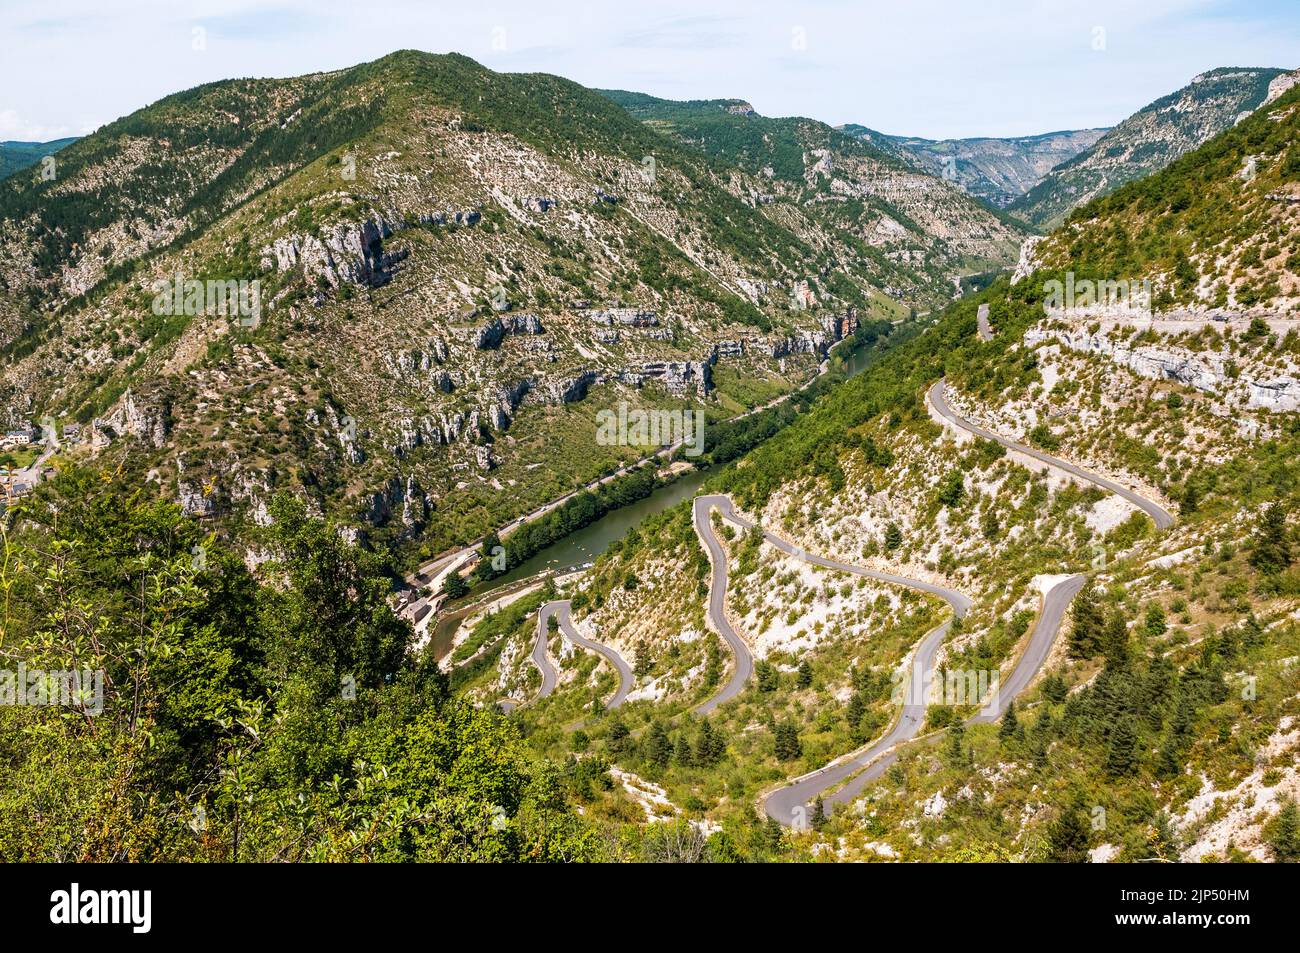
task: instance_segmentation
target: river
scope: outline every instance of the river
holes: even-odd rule
[[[471,603],[478,604],[482,595],[508,589],[513,585],[544,572],[563,573],[591,563],[614,542],[644,520],[694,496],[713,470],[695,470],[686,473],[672,483],[657,489],[644,499],[610,512],[598,520],[558,541],[509,571],[477,588]],[[431,644],[434,655],[440,660],[446,656],[460,622],[470,611],[473,605],[448,612],[433,625]],[[871,348],[859,348],[844,359],[846,376],[851,377],[866,369],[877,355]]]

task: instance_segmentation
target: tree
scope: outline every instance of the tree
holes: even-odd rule
[[[824,828],[827,822],[827,816],[823,799],[819,795],[814,802],[811,820],[811,825],[814,830],[820,830]]]
[[[1014,701],[1011,701],[1003,715],[1000,722],[999,737],[1004,742],[1012,740],[1022,735],[1023,731],[1019,724]]]
[[[1095,656],[1100,649],[1102,641],[1103,616],[1094,584],[1090,580],[1075,597],[1072,608],[1072,628],[1069,645],[1071,658],[1086,659]]]
[[[647,733],[645,745],[645,756],[650,763],[661,770],[668,766],[673,750],[672,745],[662,722],[655,720],[651,725]]]
[[[1280,863],[1300,863],[1300,812],[1294,799],[1286,798],[1282,803],[1281,810],[1265,825],[1264,836],[1274,860]]]
[[[1266,575],[1275,575],[1288,568],[1293,560],[1290,536],[1286,523],[1286,514],[1281,504],[1274,501],[1265,508],[1257,525],[1253,551],[1250,558],[1251,563],[1257,570]]]
[[[1041,688],[1043,696],[1053,704],[1059,704],[1065,700],[1068,694],[1068,688],[1063,677],[1058,672],[1054,671],[1049,673],[1044,677]]]
[[[1091,836],[1090,825],[1081,805],[1077,801],[1064,808],[1048,828],[1046,842],[1046,859],[1051,862],[1062,863],[1086,863],[1089,859],[1089,848]]]
[[[968,768],[972,763],[971,751],[966,745],[966,738],[965,725],[961,721],[957,721],[949,727],[945,755],[945,760],[951,767],[960,768]]]
[[[631,740],[629,727],[620,719],[615,719],[609,728],[607,736],[607,745],[610,752],[616,755],[623,754],[627,750]]]
[[[802,755],[802,748],[797,729],[793,722],[787,720],[777,724],[775,731],[775,753],[777,758],[782,761],[794,760]]]
[[[799,664],[796,680],[798,687],[802,689],[810,687],[813,681],[813,670],[809,661],[806,659]]]
[[[773,692],[779,687],[779,671],[770,663],[765,660],[759,660],[755,665],[755,671],[758,688],[762,692]]]
[[[720,760],[725,751],[725,742],[721,735],[715,731],[709,719],[704,719],[701,723],[697,737],[695,751],[695,759],[697,764],[701,766],[713,766]]]
[[[964,480],[960,471],[951,469],[940,483],[938,491],[938,501],[945,506],[953,507],[960,504],[965,494]]]
[[[456,571],[452,570],[447,575],[444,580],[443,589],[444,594],[451,600],[462,598],[470,591],[468,585],[462,576]]]
[[[674,744],[673,760],[681,767],[692,767],[694,764],[694,755],[690,744],[684,733],[679,733]]]
[[[891,522],[887,524],[884,535],[884,548],[889,551],[893,551],[897,549],[901,546],[903,540],[901,531],[895,523]]]
[[[1102,634],[1102,650],[1108,665],[1114,668],[1122,668],[1127,665],[1130,656],[1128,645],[1129,638],[1126,620],[1121,612],[1116,610],[1109,616]],[[1149,610],[1147,616],[1147,633],[1151,634],[1152,624],[1152,617]],[[1159,621],[1163,627],[1164,621],[1162,612]],[[1159,606],[1153,604],[1152,608],[1159,610]]]
[[[1147,608],[1144,619],[1144,631],[1149,638],[1158,638],[1164,635],[1168,628],[1166,616],[1162,607],[1158,604],[1152,603]]]
[[[1130,717],[1121,716],[1107,737],[1105,769],[1111,777],[1119,778],[1132,775],[1136,770],[1138,761],[1137,744],[1137,735]]]

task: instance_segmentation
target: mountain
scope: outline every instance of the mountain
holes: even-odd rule
[[[68,145],[76,141],[76,136],[47,142],[7,141],[0,141],[0,180],[38,162],[45,156],[54,154]]]
[[[789,187],[664,136],[601,95],[555,76],[496,74],[465,57],[403,52],[351,69],[294,78],[226,81],[177,94],[110,124],[62,151],[55,180],[14,176],[0,190],[0,392],[11,423],[48,416],[86,426],[72,457],[116,466],[197,514],[252,527],[277,489],[290,489],[375,543],[431,553],[482,534],[641,455],[640,447],[596,443],[594,417],[608,406],[699,407],[720,420],[767,401],[809,380],[834,344],[859,326],[948,300],[954,272],[1007,262],[1021,234],[967,200],[919,225],[879,199],[834,193],[824,173]],[[891,170],[897,184],[952,191],[918,173]],[[256,296],[257,315],[226,306],[226,294]],[[864,148],[844,139],[862,168],[875,168]],[[948,234],[967,218],[971,231]]]
[[[1161,170],[1070,213],[1063,226],[1032,249],[1032,262],[1039,267],[1074,270],[1081,276],[1151,281],[1154,307],[1253,313],[1268,317],[1290,313],[1300,306],[1300,254],[1296,253],[1297,211],[1300,199],[1300,90],[1291,89],[1214,139]]]
[[[1227,129],[1295,81],[1281,69],[1241,68],[1220,68],[1198,75],[1186,86],[1154,102],[1125,119],[1087,149],[1050,172],[1042,181],[1008,207],[1013,214],[1037,227],[1048,230],[1061,222],[1069,210],[1158,170]]]
[[[846,124],[842,129],[853,136],[924,170],[953,182],[969,194],[999,208],[1005,208],[1040,182],[1052,168],[1071,159],[1093,145],[1107,130],[1097,129],[1054,132],[1022,137],[931,140],[926,138],[887,135],[856,124]]]
[[[657,131],[756,177],[762,185],[751,199],[773,216],[791,224],[810,243],[825,235],[857,246],[872,257],[874,275],[895,296],[941,303],[950,298],[956,276],[1000,268],[1010,249],[1024,234],[1022,227],[973,200],[947,182],[841,130],[811,119],[763,117],[743,100],[672,101],[633,92],[606,90],[604,94]]]
[[[868,371],[844,382],[704,485],[703,496],[644,522],[582,572],[512,614],[481,617],[469,626],[474,659],[452,659],[453,684],[474,703],[528,697],[518,714],[539,759],[596,758],[617,766],[620,785],[593,796],[593,816],[616,815],[623,797],[653,789],[652,817],[690,816],[750,859],[989,861],[1285,860],[1294,855],[1289,825],[1299,796],[1294,661],[1300,649],[1300,531],[1288,515],[1300,500],[1300,325],[1293,310],[1300,225],[1300,89],[1292,89],[1165,169],[1074,211],[1017,274],[949,307],[913,338],[892,341]],[[1060,309],[1055,282],[1127,282],[1152,275],[1156,300],[1182,293],[1183,260],[1196,270],[1185,287],[1228,288],[1230,305],[1268,269],[1283,293],[1262,298],[1256,316],[1173,309],[1154,315],[1084,300]],[[545,698],[531,657],[541,602],[568,599],[576,632],[635,662],[624,706],[589,720],[576,740],[558,730],[613,692],[615,672],[591,653],[562,650],[563,633],[549,640],[558,678]],[[786,838],[760,837],[753,806],[793,785],[814,789]],[[900,710],[890,686],[932,649],[936,681],[916,711]],[[931,739],[897,746],[883,770],[868,770],[842,795],[835,787],[911,725]],[[726,702],[702,709],[747,657],[754,672]],[[989,716],[979,679],[1014,697],[994,693]],[[724,563],[729,574],[720,598],[714,573]]]

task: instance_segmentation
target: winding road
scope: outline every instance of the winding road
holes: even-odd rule
[[[613,696],[604,704],[607,710],[613,709],[624,702],[634,683],[634,675],[628,663],[612,648],[581,636],[572,622],[570,600],[558,600],[543,604],[538,613],[537,634],[531,656],[534,663],[542,674],[542,685],[535,699],[547,697],[554,691],[557,683],[557,673],[550,660],[547,648],[549,632],[549,619],[555,617],[562,633],[575,645],[597,653],[610,663],[618,676],[619,684]]]
[[[946,398],[946,384],[941,379],[931,387],[927,395],[930,403],[939,414],[951,423],[963,430],[1038,460],[1118,495],[1132,503],[1148,514],[1159,529],[1167,529],[1174,524],[1174,516],[1157,503],[1118,483],[1024,444],[1003,437],[961,416],[951,407]]]
[[[747,645],[734,629],[726,617],[725,602],[728,579],[727,561],[724,548],[714,533],[710,520],[710,510],[716,506],[725,514],[732,511],[730,498],[722,495],[702,495],[693,500],[693,520],[696,533],[706,547],[711,565],[711,579],[707,615],[710,622],[731,648],[734,658],[734,665],[731,677],[721,690],[693,710],[699,714],[708,714],[720,705],[738,696],[753,672],[753,657]]]
[[[929,684],[933,676],[933,657],[951,623],[946,623],[925,636],[915,652],[907,695],[897,720],[885,736],[864,749],[803,776],[768,795],[762,804],[767,815],[788,826],[806,827],[812,812],[811,805],[820,795],[826,805],[849,802],[893,764],[905,743],[915,737],[923,724]],[[1086,583],[1086,576],[1077,573],[1059,580],[1044,593],[1040,612],[1026,646],[1008,677],[1000,684],[989,705],[967,721],[967,725],[998,721],[1012,701],[1030,685],[1050,654],[1069,604]],[[956,413],[947,402],[945,383],[941,379],[926,395],[937,412],[956,427],[1027,455],[1116,494],[1135,504],[1152,518],[1159,530],[1174,524],[1174,516],[1157,503],[1109,479],[989,431]],[[810,561],[889,580],[889,574],[877,574],[810,556]],[[938,588],[893,576],[892,581],[933,592]],[[959,618],[970,604],[968,600],[961,607],[949,600]],[[852,778],[828,796],[823,793]],[[781,549],[798,554],[797,548],[787,545]]]
[[[914,652],[902,710],[888,734],[872,745],[802,777],[767,797],[764,806],[769,815],[788,826],[807,819],[808,804],[822,791],[841,782],[880,757],[882,753],[915,736],[924,724],[926,692],[932,678],[934,657],[949,631],[951,620],[947,620],[923,635]],[[709,521],[709,512],[716,508],[727,520],[747,530],[756,524],[736,513],[731,499],[722,494],[695,498],[695,527],[709,549],[713,570],[709,609],[710,620],[736,651],[737,664],[731,680],[723,690],[695,710],[704,714],[739,694],[753,667],[752,655],[726,619],[724,608],[728,571],[724,552]],[[780,551],[809,563],[921,591],[940,597],[949,603],[956,618],[964,616],[973,602],[963,593],[940,585],[810,554],[777,535],[763,530],[764,540]],[[854,780],[855,787],[866,781]]]

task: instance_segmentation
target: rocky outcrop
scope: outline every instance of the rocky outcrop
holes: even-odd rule
[[[608,327],[616,325],[631,327],[653,327],[658,325],[659,321],[655,311],[632,308],[616,308],[589,312],[589,316],[593,323]]]
[[[832,346],[856,331],[858,326],[857,312],[851,309],[844,315],[831,315],[822,319],[822,331],[806,330],[769,342],[770,357],[779,358],[795,354],[808,353],[824,359]]]
[[[643,379],[656,379],[671,393],[677,396],[687,396],[693,393],[701,397],[707,396],[712,391],[712,365],[716,359],[716,354],[711,354],[709,359],[701,361],[666,362],[662,361],[645,363],[640,368],[638,374]]]
[[[1171,346],[1144,345],[1132,347],[1103,333],[1089,333],[1086,329],[1070,330],[1033,328],[1025,333],[1024,342],[1031,346],[1055,341],[1074,351],[1100,355],[1144,377],[1159,380],[1172,380],[1212,395],[1233,399],[1249,408],[1257,408],[1272,412],[1293,412],[1300,409],[1300,380],[1290,376],[1282,376],[1269,380],[1252,379],[1240,371],[1230,368],[1231,359],[1222,355],[1199,353]]]
[[[495,318],[477,331],[474,341],[475,348],[482,350],[498,348],[507,335],[539,335],[545,333],[541,321],[535,314],[521,313]]]
[[[135,394],[128,388],[117,408],[105,418],[95,420],[92,426],[92,447],[105,446],[118,436],[127,435],[142,441],[155,448],[162,448],[165,444],[169,429],[170,409],[169,402],[161,395],[144,396]]]
[[[590,387],[600,379],[598,374],[592,370],[584,370],[575,376],[548,383],[548,392],[553,402],[562,404],[575,402],[585,397]]]
[[[430,504],[428,498],[412,475],[404,481],[396,475],[387,480],[382,488],[366,497],[363,520],[373,526],[383,526],[398,512],[403,523],[411,531],[417,530],[427,518]]]
[[[407,256],[405,250],[389,253],[383,249],[383,241],[393,233],[393,227],[381,217],[366,219],[359,223],[338,223],[316,235],[287,235],[275,240],[264,252],[263,265],[268,267],[273,261],[277,271],[284,272],[300,267],[309,280],[321,279],[334,289],[346,282],[356,285],[378,287],[391,280],[393,267]]]
[[[1030,275],[1039,267],[1036,250],[1039,244],[1044,240],[1044,236],[1031,236],[1022,242],[1018,262],[1009,281],[1013,286]]]

